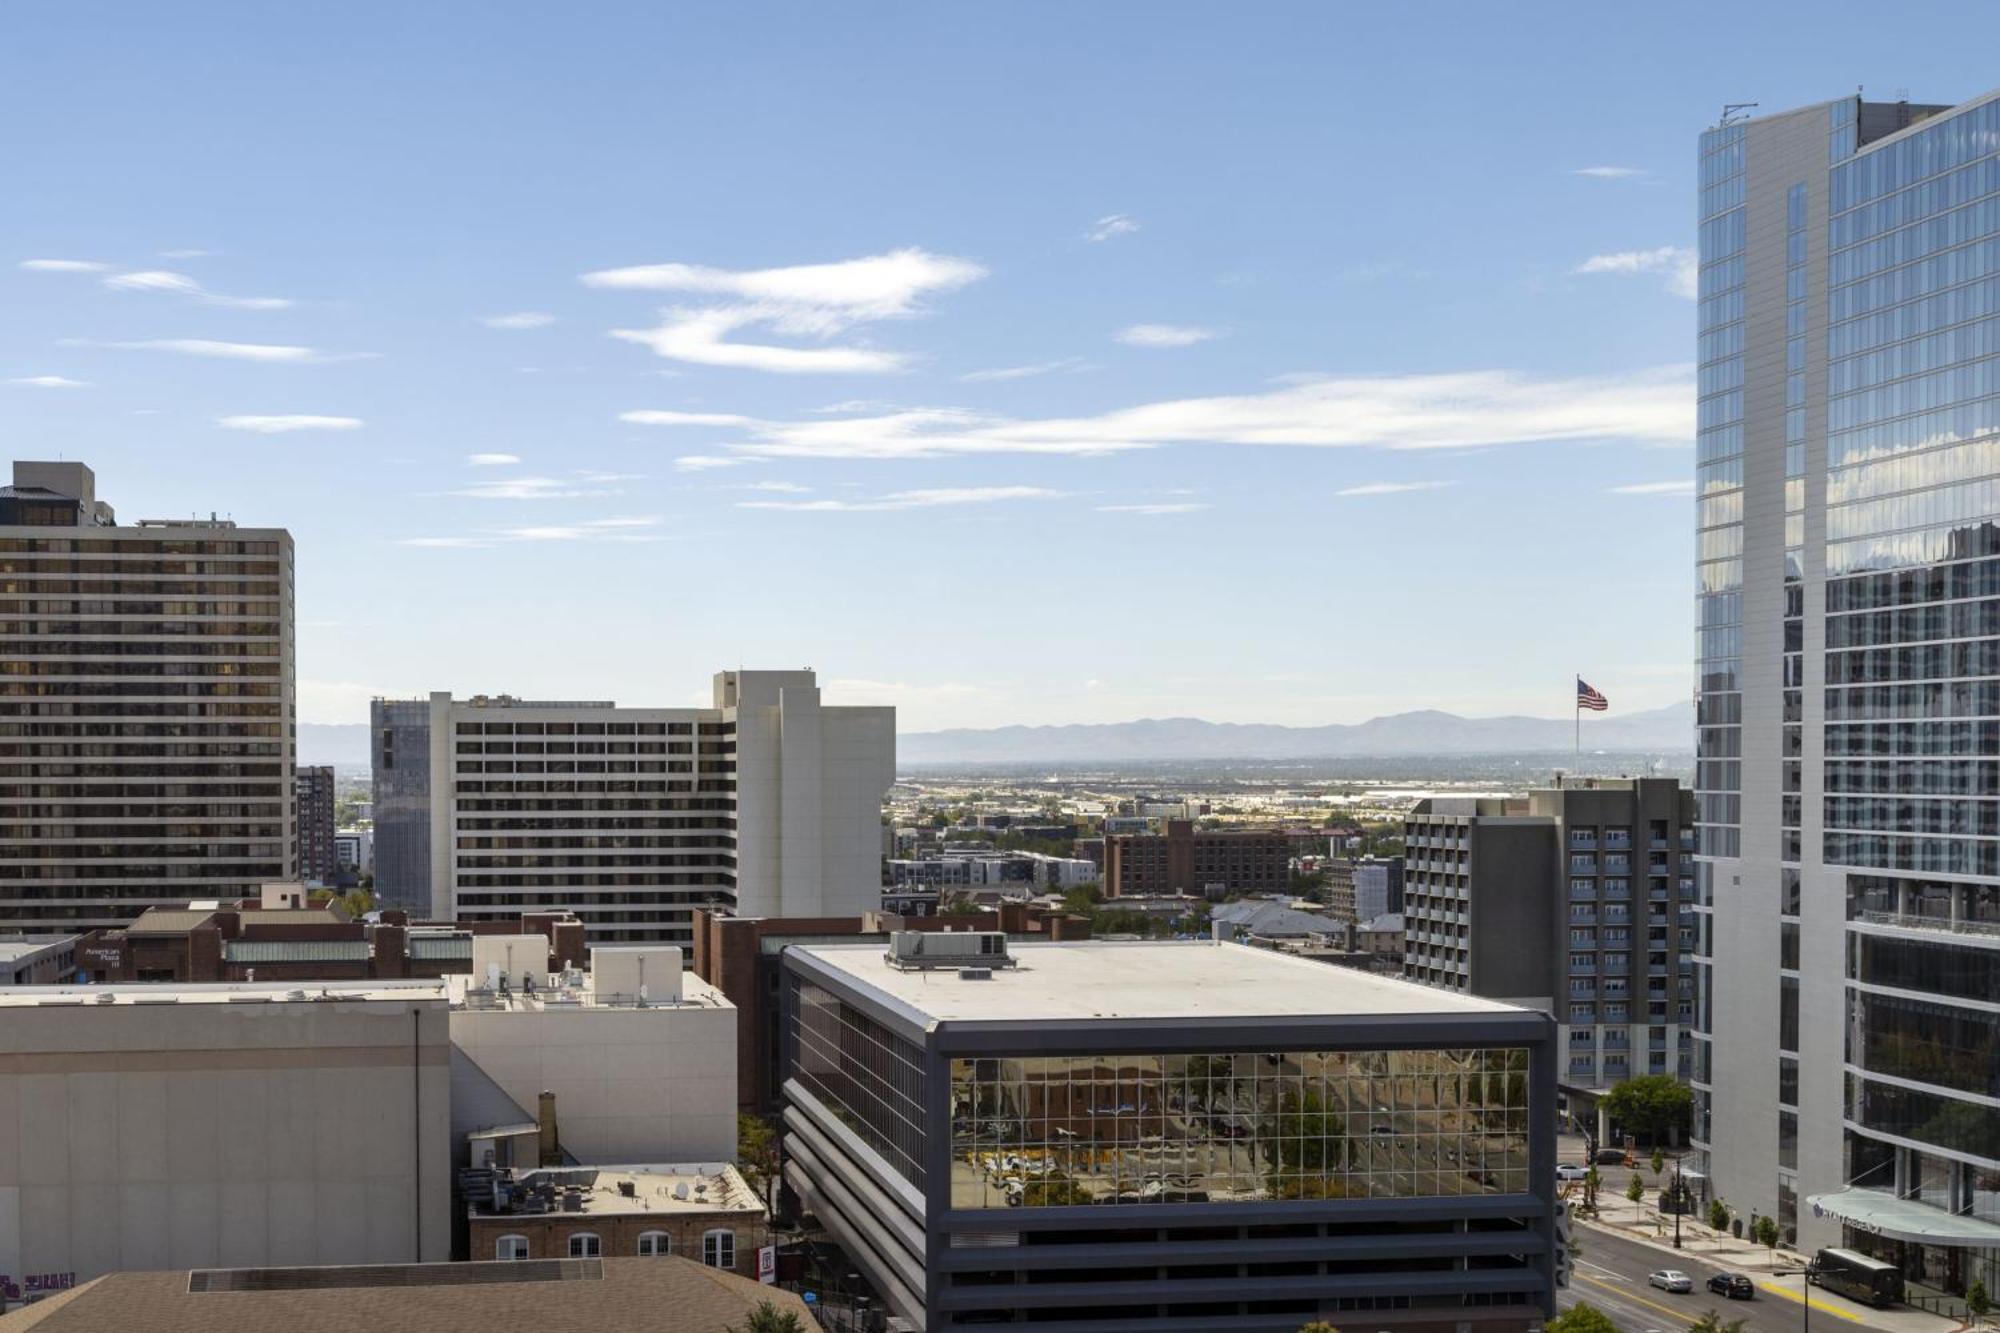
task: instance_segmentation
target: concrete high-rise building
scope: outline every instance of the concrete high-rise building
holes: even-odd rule
[[[1551,1013],[1561,1026],[1557,1075],[1575,1113],[1588,1115],[1597,1096],[1625,1078],[1650,1073],[1686,1078],[1693,1002],[1694,798],[1673,779],[1583,779],[1516,798],[1433,798],[1418,802],[1405,822],[1405,977],[1473,994],[1531,1005]]]
[[[332,885],[336,880],[338,868],[334,844],[336,825],[335,777],[332,766],[299,766],[296,779],[296,818],[299,859],[298,878],[309,885]]]
[[[12,486],[0,488],[0,718],[0,932],[72,933],[124,925],[152,905],[258,896],[261,883],[296,878],[293,598],[293,541],[284,529],[244,528],[213,518],[117,524],[111,506],[96,499],[94,474],[82,463],[15,462]]]
[[[880,906],[881,801],[894,775],[894,708],[823,706],[812,671],[729,671],[716,674],[711,708],[622,708],[608,702],[546,702],[438,693],[421,702],[377,700],[374,709],[376,884],[384,900],[460,921],[496,920],[547,908],[571,909],[586,923],[592,943],[692,943],[692,910],[715,904],[752,916],[853,916]]]
[[[1740,1211],[1772,1215],[1806,1247],[1845,1243],[1895,1262],[1913,1282],[1964,1292],[1975,1278],[2000,1290],[2000,683],[2000,287],[2000,92],[1953,107],[1840,100],[1715,127],[1700,137],[1698,412],[1698,1029],[1693,1049],[1697,1136],[1716,1190]]]

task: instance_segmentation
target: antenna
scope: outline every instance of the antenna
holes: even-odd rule
[[[1722,110],[1719,126],[1727,126],[1742,120],[1749,119],[1747,112],[1758,107],[1760,103],[1754,102],[1725,104]]]

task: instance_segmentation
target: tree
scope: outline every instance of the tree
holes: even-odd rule
[[[1092,1204],[1094,1199],[1087,1189],[1063,1172],[1057,1171],[1044,1177],[1027,1182],[1023,1190],[1023,1205],[1032,1207]]]
[[[1544,1325],[1546,1333],[1618,1333],[1618,1327],[1614,1321],[1587,1303],[1581,1303],[1547,1321]]]
[[[1741,1318],[1724,1322],[1716,1311],[1711,1308],[1689,1325],[1689,1333],[1742,1333],[1745,1321]]]
[[[1768,1216],[1760,1216],[1755,1219],[1752,1229],[1752,1237],[1756,1242],[1765,1246],[1768,1252],[1773,1251],[1780,1238],[1779,1226],[1775,1218]]]
[[[1975,1278],[1966,1294],[1966,1302],[1969,1310],[1975,1318],[1982,1319],[1988,1314],[1992,1307],[1990,1296],[1982,1280]]]
[[[1668,1075],[1643,1075],[1627,1079],[1616,1085],[1605,1097],[1604,1106],[1611,1119],[1630,1132],[1654,1140],[1685,1129],[1689,1122],[1693,1103],[1691,1090]]]
[[[757,1194],[768,1201],[770,1184],[779,1175],[779,1134],[772,1122],[754,1114],[738,1113],[738,1169]]]
[[[1301,1326],[1297,1333],[1341,1333],[1335,1326],[1323,1320],[1315,1320]]]
[[[1650,1166],[1656,1178],[1656,1184],[1662,1175],[1666,1161],[1664,1154],[1661,1149],[1656,1146],[1651,1156]]]
[[[807,1333],[807,1328],[796,1312],[779,1310],[770,1300],[762,1300],[743,1323],[729,1325],[725,1333]]]
[[[1601,1184],[1601,1176],[1596,1166],[1592,1164],[1587,1170],[1583,1179],[1584,1191],[1584,1206],[1594,1212],[1596,1208],[1597,1194]]]
[[[1707,1212],[1708,1225],[1718,1232],[1726,1229],[1730,1219],[1730,1210],[1723,1200],[1717,1198],[1710,1201]]]
[[[1638,1204],[1643,1199],[1645,1191],[1642,1178],[1635,1172],[1630,1179],[1624,1195],[1631,1203]]]

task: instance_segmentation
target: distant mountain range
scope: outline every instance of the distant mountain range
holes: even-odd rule
[[[1468,718],[1434,709],[1387,715],[1356,724],[1311,727],[1218,723],[1192,718],[1144,719],[1124,723],[960,729],[902,734],[898,736],[898,763],[1100,763],[1190,760],[1268,760],[1555,752],[1573,748],[1573,719],[1515,716]],[[1695,724],[1691,702],[1644,712],[1584,719],[1583,736],[1586,749],[1621,751],[1691,751]],[[300,763],[366,767],[370,761],[366,724],[301,724],[298,743]]]
[[[1193,718],[1143,719],[1126,723],[960,729],[899,735],[898,763],[1125,762],[1250,759],[1272,760],[1569,751],[1574,743],[1574,720],[1515,716],[1468,718],[1436,710],[1419,710],[1375,718],[1361,723],[1309,727],[1215,723]],[[1583,721],[1585,749],[1627,751],[1690,751],[1695,729],[1691,702],[1617,717],[1594,716]]]

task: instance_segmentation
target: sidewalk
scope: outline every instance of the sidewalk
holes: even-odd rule
[[[1608,1201],[1600,1190],[1598,1217],[1591,1219],[1574,1210],[1571,1221],[1586,1232],[1596,1229],[1658,1250],[1665,1256],[1660,1267],[1672,1267],[1671,1258],[1694,1260],[1749,1276],[1759,1289],[1759,1298],[1776,1297],[1798,1305],[1804,1280],[1798,1275],[1778,1276],[1772,1268],[1802,1269],[1810,1257],[1779,1245],[1773,1253],[1753,1241],[1718,1232],[1688,1216],[1681,1219],[1681,1248],[1673,1247],[1673,1218],[1659,1213],[1650,1203],[1633,1204],[1621,1197]],[[1871,1309],[1814,1287],[1810,1295],[1810,1312],[1893,1333],[1955,1333],[1969,1325],[1909,1307],[1888,1310]],[[1580,1192],[1569,1196],[1573,1205],[1580,1199]]]

